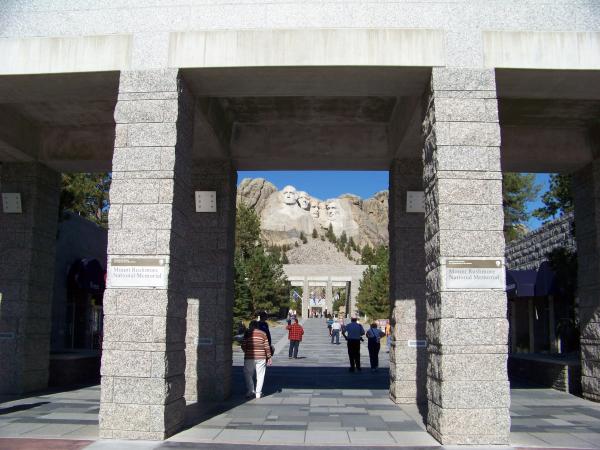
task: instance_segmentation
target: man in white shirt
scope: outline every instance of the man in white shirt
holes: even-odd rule
[[[335,344],[339,345],[339,338],[341,330],[341,323],[338,321],[334,321],[331,326],[331,341],[332,345],[334,343],[334,339],[336,340]]]

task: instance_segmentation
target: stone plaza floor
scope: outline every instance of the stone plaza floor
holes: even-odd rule
[[[306,332],[297,359],[288,359],[286,338],[284,328],[273,329],[272,335],[277,349],[273,366],[268,368],[263,399],[245,401],[242,370],[243,354],[238,351],[234,352],[234,385],[231,399],[218,405],[188,406],[186,429],[164,442],[97,441],[98,430],[99,385],[64,392],[50,393],[0,403],[0,449],[85,449],[94,450],[127,449],[201,449],[258,448],[268,445],[271,450],[280,448],[346,446],[388,448],[399,447],[442,448],[425,430],[422,419],[416,407],[411,405],[397,406],[388,399],[388,355],[383,344],[380,356],[380,371],[370,372],[366,344],[361,351],[363,371],[348,373],[347,352],[342,338],[340,345],[330,344],[324,319],[308,319],[304,324]],[[600,405],[568,394],[548,389],[513,386],[511,393],[511,446],[545,448],[600,448]]]

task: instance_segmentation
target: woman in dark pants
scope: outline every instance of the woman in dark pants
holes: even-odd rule
[[[380,349],[380,339],[385,335],[378,327],[376,323],[372,323],[369,329],[366,333],[368,340],[368,348],[370,360],[371,370],[373,372],[377,371],[378,367],[378,356]]]

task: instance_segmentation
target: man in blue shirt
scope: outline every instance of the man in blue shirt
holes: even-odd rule
[[[348,353],[350,362],[350,372],[354,372],[355,370],[361,371],[360,358],[360,344],[362,340],[362,336],[365,335],[364,328],[357,321],[357,317],[353,316],[351,319],[351,323],[345,326],[342,333],[347,342]]]

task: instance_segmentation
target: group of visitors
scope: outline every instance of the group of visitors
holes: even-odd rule
[[[366,333],[363,327],[358,321],[357,317],[353,316],[350,323],[346,325],[338,322],[341,327],[341,333],[346,340],[350,365],[349,372],[361,371],[360,352],[360,345],[364,340],[363,336],[367,336],[371,371],[377,372],[379,364],[380,339],[386,335],[383,331],[379,329],[377,323],[372,323]],[[335,322],[331,325],[332,340],[333,342],[333,329]]]
[[[244,362],[244,373],[247,390],[246,398],[261,398],[266,368],[272,364],[272,360],[275,350],[272,345],[266,312],[261,312],[256,320],[251,321],[242,341],[242,349],[245,355]],[[339,339],[340,333],[346,339],[350,366],[349,372],[361,371],[360,352],[361,343],[367,338],[367,346],[369,353],[371,371],[377,372],[379,364],[380,341],[382,337],[387,336],[387,346],[389,351],[391,328],[388,322],[384,332],[379,328],[377,323],[372,323],[366,332],[356,316],[352,316],[350,324],[345,325],[343,319],[336,320],[329,316],[326,321],[331,339],[331,344],[339,345]],[[287,326],[289,345],[288,358],[297,360],[299,346],[305,331],[291,310],[288,315]],[[256,375],[256,384],[253,382]]]

